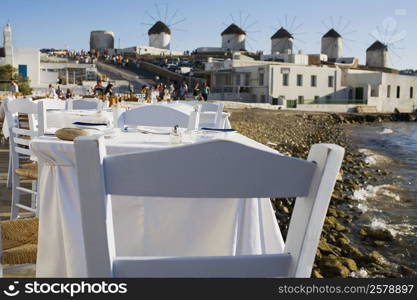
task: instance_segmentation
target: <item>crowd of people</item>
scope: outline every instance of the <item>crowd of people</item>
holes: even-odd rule
[[[154,103],[161,101],[182,100],[186,100],[189,94],[189,88],[186,82],[179,83],[173,82],[169,84],[158,83],[154,86],[149,86],[145,85],[140,92],[143,96],[145,101]],[[193,89],[193,96],[195,100],[207,101],[210,90],[209,86],[205,82],[201,88],[199,83],[196,83]]]
[[[74,91],[69,88],[67,88],[65,92],[61,88],[59,84],[56,89],[52,84],[49,84],[48,89],[46,95],[49,98],[69,99],[73,98],[75,96]]]

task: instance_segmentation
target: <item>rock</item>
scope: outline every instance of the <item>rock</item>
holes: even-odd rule
[[[335,217],[333,216],[329,216],[325,218],[325,224],[329,225],[330,228],[334,228],[336,223],[337,223],[337,221]]]
[[[367,232],[364,228],[360,228],[360,230],[358,232],[359,235],[363,237],[365,237],[369,234]]]
[[[330,247],[328,243],[323,239],[320,239],[318,247],[319,250],[324,253],[333,253],[333,251]]]
[[[346,255],[347,256],[355,260],[356,261],[363,261],[365,257],[361,251],[357,248],[349,244],[344,244],[346,245],[342,246],[342,250]]]
[[[345,232],[349,230],[344,226],[337,222],[335,224],[335,229],[340,232]]]
[[[381,266],[386,266],[390,264],[385,260],[385,259],[380,253],[376,251],[372,251],[368,256],[367,254],[367,258],[369,261]]]
[[[375,229],[368,227],[367,226],[366,231],[368,236],[381,241],[390,241],[394,240],[394,235],[387,229],[383,229],[377,228],[379,229]]]
[[[337,241],[338,245],[341,246],[342,250],[343,250],[345,246],[350,244],[350,242],[347,238],[343,237],[341,239],[340,237]]]
[[[345,278],[349,276],[350,272],[348,268],[343,265],[341,261],[340,262],[337,258],[331,257],[327,257],[320,260],[320,268],[324,274],[334,277],[343,277]]]
[[[410,268],[404,265],[399,265],[399,271],[404,275],[408,277],[417,277],[417,272]]]
[[[324,278],[318,270],[313,270],[311,277],[314,278]]]
[[[374,241],[373,242],[373,246],[378,247],[384,246],[386,243],[385,241],[376,240]]]
[[[354,272],[358,271],[358,268],[356,263],[353,259],[345,257],[339,257],[339,259],[345,267],[346,266],[350,271]]]

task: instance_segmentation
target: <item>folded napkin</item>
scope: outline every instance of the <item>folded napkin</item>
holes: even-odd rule
[[[210,128],[204,127],[200,129],[202,130],[211,131],[226,132],[236,132],[236,130],[234,129],[226,129]]]
[[[105,123],[97,123],[81,122],[74,122],[71,124],[81,126],[107,126],[107,124]]]

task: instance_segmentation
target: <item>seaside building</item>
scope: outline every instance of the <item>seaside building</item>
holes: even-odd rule
[[[114,47],[114,33],[111,31],[99,30],[95,30],[97,31],[91,31],[90,36],[90,51],[96,50],[97,51],[102,51],[108,49],[113,49]]]
[[[19,74],[24,78],[29,78],[32,86],[39,85],[40,81],[40,53],[38,49],[30,48],[21,48],[13,47],[12,36],[12,29],[10,24],[5,24],[3,32],[3,46],[0,50],[0,65],[9,64],[16,68]]]
[[[183,56],[185,52],[179,51],[175,51],[170,49],[171,39],[171,31],[167,25],[161,21],[158,21],[148,30],[149,46],[145,46],[141,45],[124,48],[113,49],[108,49],[107,53],[111,55],[118,54],[126,55],[134,57],[144,55],[155,56]]]
[[[328,61],[335,62],[335,61],[343,56],[343,44],[342,37],[338,32],[333,29],[331,29],[324,35],[323,36],[321,42],[321,53],[327,55],[328,59]]]
[[[296,107],[307,110],[332,111],[351,111],[360,106],[367,106],[375,111],[384,112],[392,112],[396,110],[407,112],[414,111],[417,107],[417,76],[404,75],[393,69],[387,68],[386,60],[388,48],[380,42],[374,43],[367,51],[367,65],[360,65],[357,59],[352,57],[342,57],[338,35],[330,30],[330,35],[326,34],[326,54],[315,55],[291,54],[264,55],[258,60],[236,53],[232,58],[221,61],[210,61],[205,64],[205,76],[210,83],[212,91],[210,98],[218,100],[265,103],[287,107]],[[329,55],[332,61],[326,60]]]
[[[171,32],[169,28],[166,24],[161,21],[157,21],[149,30],[148,32],[149,40],[149,47],[151,47],[163,49],[170,49],[171,33]]]
[[[388,47],[379,41],[376,41],[367,49],[366,54],[366,65],[370,67],[382,68],[386,68],[387,66],[387,61]]]
[[[246,32],[241,29],[240,27],[233,23],[227,27],[221,34],[222,40],[222,48],[227,50],[228,51],[245,51]]]
[[[287,30],[282,27],[271,37],[271,55],[277,54],[281,53],[290,54],[293,52],[293,47],[294,37]]]
[[[193,53],[198,57],[208,59],[209,57],[223,59],[230,56],[236,52],[246,52],[245,40],[246,42],[246,32],[238,26],[232,22],[221,34],[221,47],[212,47],[208,46],[196,48]]]
[[[31,88],[44,89],[50,84],[56,84],[59,78],[63,79],[63,84],[79,84],[86,80],[97,79],[97,70],[95,66],[91,64],[86,64],[63,62],[55,62],[49,61],[43,57],[38,49],[32,48],[25,48],[13,47],[12,36],[12,29],[10,24],[6,24],[3,33],[3,46],[0,50],[0,65],[9,64],[16,68],[20,76],[24,78],[29,78]]]

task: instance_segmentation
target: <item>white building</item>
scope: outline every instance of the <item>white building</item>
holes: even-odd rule
[[[149,39],[149,47],[159,48],[164,49],[170,49],[171,32],[168,26],[164,23],[160,21],[158,21],[149,29],[148,33]]]
[[[108,52],[109,55],[117,54],[142,55],[163,56],[180,56],[184,55],[184,52],[180,51],[176,51],[168,49],[159,48],[144,46],[134,46],[132,47],[125,48],[119,49],[110,49]]]
[[[206,63],[206,71],[209,77],[212,91],[210,98],[214,100],[223,100],[268,103],[289,106],[296,103],[301,104],[320,105],[321,109],[326,110],[325,104],[339,104],[338,108],[340,111],[347,110],[352,106],[363,105],[373,106],[379,112],[392,112],[396,109],[406,112],[410,112],[417,108],[417,77],[397,74],[393,69],[390,74],[387,70],[372,70],[365,67],[353,67],[348,64],[334,64],[310,65],[271,61],[259,61],[247,59],[230,59],[224,61]]]
[[[287,30],[282,27],[271,37],[271,55],[277,54],[278,53],[287,54],[291,54],[293,51],[293,46],[294,38]]]
[[[335,61],[343,56],[343,43],[341,35],[333,29],[331,29],[322,37],[321,52],[322,53],[327,55],[329,61]]]
[[[24,78],[29,77],[31,86],[39,85],[40,81],[40,53],[38,49],[30,48],[17,48],[13,47],[12,38],[12,30],[10,24],[6,24],[4,28],[3,35],[3,48],[0,48],[0,65],[10,64],[17,69],[19,74]]]
[[[241,28],[234,24],[232,24],[226,28],[221,34],[222,40],[222,48],[232,52],[235,51],[243,51],[245,50],[245,46],[246,34]]]
[[[366,65],[370,67],[385,68],[387,67],[387,65],[388,47],[379,41],[377,41],[374,43],[367,49],[366,54]]]
[[[114,33],[111,31],[101,30],[97,30],[95,31],[91,31],[90,36],[90,51],[95,50],[102,51],[108,49],[113,49],[114,47]]]

